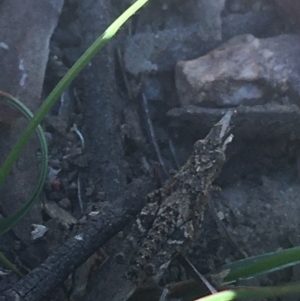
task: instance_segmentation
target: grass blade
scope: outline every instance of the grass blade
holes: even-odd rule
[[[6,218],[0,219],[0,235],[1,235],[8,231],[21,220],[35,203],[37,201],[40,194],[44,186],[45,181],[47,176],[48,158],[48,149],[46,139],[42,128],[39,126],[35,129],[40,143],[41,151],[41,164],[40,173],[39,177],[38,182],[32,194],[28,199],[24,205],[12,215]],[[0,95],[4,97],[4,102],[21,112],[24,117],[30,121],[33,119],[33,115],[31,111],[22,103],[19,100],[4,92],[0,91]]]
[[[273,287],[265,287],[243,288],[238,288],[236,289],[223,291],[215,294],[198,299],[195,301],[228,301],[233,300],[239,298],[239,299],[256,298],[272,298],[292,295],[299,294],[300,296],[300,282],[296,282],[291,284],[281,286]]]
[[[1,186],[26,144],[35,130],[51,108],[55,103],[67,87],[81,71],[98,52],[117,32],[124,23],[143,6],[150,0],[137,0],[134,4],[129,7],[126,11],[109,26],[106,30],[87,50],[72,67],[53,90],[44,102],[20,138],[17,142],[4,163],[0,171],[0,186]]]
[[[223,281],[227,282],[231,282],[237,280],[241,278],[248,278],[263,274],[265,274],[286,268],[300,263],[300,247],[296,247],[288,249],[275,252],[268,253],[261,255],[252,257],[234,262],[223,266],[221,272],[217,275],[213,275],[219,278],[223,277]],[[227,275],[224,277],[220,276],[222,275]]]

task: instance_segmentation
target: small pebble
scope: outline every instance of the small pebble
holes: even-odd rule
[[[59,203],[59,204],[62,208],[67,209],[71,208],[71,203],[69,199],[68,198],[64,198],[60,200]]]

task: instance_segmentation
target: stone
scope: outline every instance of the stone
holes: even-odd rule
[[[194,105],[214,108],[235,107],[242,105],[250,106],[257,105],[262,105],[274,100],[280,103],[299,103],[300,91],[300,79],[299,75],[300,65],[300,36],[296,35],[285,35],[264,39],[258,39],[251,35],[243,35],[232,39],[222,46],[195,60],[179,62],[176,68],[176,84],[180,100],[181,106]]]

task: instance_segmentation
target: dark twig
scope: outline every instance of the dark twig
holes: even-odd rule
[[[148,102],[147,99],[144,94],[142,94],[143,104],[144,109],[149,130],[153,146],[154,146],[159,162],[161,165],[165,173],[165,174],[169,176],[169,174],[167,170],[161,155],[160,149],[158,145],[154,129],[149,110]]]
[[[225,226],[222,221],[219,217],[216,211],[213,199],[210,196],[208,203],[209,210],[211,213],[219,229],[225,236],[229,243],[233,246],[235,250],[237,250],[241,257],[241,258],[245,258],[249,257],[247,253],[240,247],[231,235]]]
[[[212,294],[217,292],[217,291],[210,283],[195,267],[189,260],[180,253],[179,253],[177,257],[176,258],[178,261],[186,270],[199,284],[202,284],[203,283],[206,287]]]
[[[116,210],[112,208],[100,216],[95,220],[88,223],[82,229],[75,237],[68,240],[56,253],[52,255],[43,263],[38,267],[33,270],[19,281],[10,289],[4,292],[0,296],[0,301],[15,301],[19,300],[26,301],[45,301],[51,292],[61,283],[96,251],[128,224],[132,215],[136,215],[144,205],[144,196],[149,189],[150,183],[144,179],[144,181],[138,180],[130,184],[129,189],[124,193],[123,197],[114,202]],[[123,212],[121,209],[116,215],[117,208],[124,208]]]
[[[169,143],[169,147],[173,157],[177,169],[180,169],[180,165],[179,162],[174,146],[173,142],[170,138],[168,141]]]

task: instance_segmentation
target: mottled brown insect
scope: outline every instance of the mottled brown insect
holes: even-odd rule
[[[113,294],[109,296],[109,300],[115,301],[126,300],[132,293],[137,286],[150,281],[157,281],[176,253],[182,250],[186,243],[195,237],[200,227],[205,206],[212,183],[219,174],[225,161],[225,151],[227,144],[233,139],[230,134],[232,112],[228,112],[211,130],[205,139],[197,141],[194,145],[193,151],[186,163],[163,187],[149,194],[147,198],[148,202],[138,216],[129,234],[122,245],[122,252],[116,255],[114,259],[117,266],[113,267],[115,274],[121,277],[111,276],[109,282],[113,282],[116,288]],[[117,273],[118,269],[122,270],[121,274]]]

